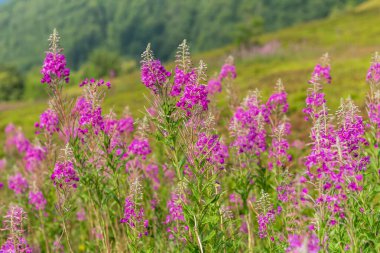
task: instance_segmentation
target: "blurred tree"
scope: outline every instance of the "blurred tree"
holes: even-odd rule
[[[23,93],[24,89],[24,85],[23,80],[21,75],[17,69],[13,67],[7,66],[0,66],[0,101],[6,101],[20,99]]]
[[[84,72],[88,75],[95,78],[108,77],[113,77],[120,74],[121,66],[122,62],[120,56],[115,52],[111,52],[105,49],[98,49],[91,53],[89,58],[88,63],[85,64],[83,68]]]
[[[46,86],[45,84],[41,84],[40,80],[42,76],[40,72],[40,67],[35,66],[31,69],[25,74],[24,81],[25,88],[24,89],[23,99],[28,100],[35,100],[47,97]],[[73,78],[70,78],[70,82],[71,80]]]
[[[259,43],[257,39],[259,35],[263,34],[263,27],[264,23],[262,18],[260,17],[253,17],[249,22],[241,24],[238,25],[236,31],[237,31],[236,38],[236,42],[240,48],[244,49],[248,49],[251,45],[252,44],[256,45]]]

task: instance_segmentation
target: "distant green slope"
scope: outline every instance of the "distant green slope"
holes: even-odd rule
[[[240,30],[250,29],[252,17],[259,17],[263,19],[265,32],[308,20],[325,17],[333,11],[345,9],[348,5],[353,5],[364,0],[189,0],[183,1],[161,0],[53,0],[10,0],[0,7],[0,63],[12,64],[23,70],[27,69],[41,62],[46,45],[45,40],[53,28],[57,28],[63,37],[62,43],[65,48],[71,67],[77,68],[82,63],[87,60],[90,53],[97,48],[103,48],[117,52],[126,57],[137,58],[147,43],[152,42],[159,50],[156,55],[166,59],[171,56],[176,45],[185,38],[191,42],[194,50],[207,50],[225,45],[234,41]]]
[[[330,53],[331,59],[333,82],[325,89],[329,106],[334,110],[338,107],[340,97],[351,96],[359,105],[363,106],[365,101],[365,94],[368,89],[365,79],[366,72],[373,52],[380,51],[380,28],[378,24],[380,9],[380,0],[374,0],[359,6],[345,15],[338,15],[327,19],[293,27],[260,37],[262,45],[272,41],[278,42],[280,46],[273,54],[242,57],[236,57],[237,73],[236,86],[240,93],[240,97],[244,96],[248,89],[262,88],[265,97],[270,93],[277,79],[282,78],[289,94],[291,119],[296,133],[295,137],[305,134],[305,125],[300,111],[304,105],[305,98],[311,71],[320,56],[326,52]],[[125,106],[129,106],[135,116],[140,116],[146,101],[142,94],[147,94],[147,90],[139,81],[139,71],[113,79],[113,88],[105,101],[106,113],[111,107],[117,112],[121,112]],[[46,106],[46,101],[34,103],[22,103],[0,104],[0,131],[3,132],[4,126],[11,121],[22,126],[30,136],[33,132],[33,124]],[[226,47],[194,55],[194,63],[203,58],[209,66],[209,76],[216,72],[229,54],[237,55],[237,48],[232,45]],[[217,98],[221,109],[227,108],[222,93]],[[70,88],[66,91],[72,95],[78,94],[79,88]]]

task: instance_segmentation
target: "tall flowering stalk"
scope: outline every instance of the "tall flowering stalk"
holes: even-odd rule
[[[111,84],[101,79],[85,79],[78,85],[83,92],[75,101],[64,97],[64,88],[71,78],[65,57],[58,45],[59,37],[55,30],[50,39],[51,44],[42,68],[42,83],[47,87],[50,97],[49,105],[35,124],[38,140],[31,142],[19,128],[11,124],[6,127],[5,158],[0,160],[0,211],[4,210],[0,252],[35,252],[45,243],[44,252],[125,252],[176,251],[203,252],[343,252],[370,252],[379,250],[378,236],[380,232],[379,194],[380,190],[379,153],[380,61],[377,53],[366,75],[370,87],[367,99],[368,121],[351,99],[343,99],[337,113],[331,114],[322,87],[331,83],[330,64],[326,54],[315,67],[309,82],[304,113],[311,126],[309,145],[301,148],[288,142],[292,138],[290,121],[287,117],[289,110],[288,95],[281,81],[277,82],[273,93],[265,100],[258,90],[250,92],[239,106],[232,88],[237,71],[232,58],[228,58],[218,74],[211,79],[207,79],[205,63],[193,66],[186,40],[179,45],[173,71],[166,70],[163,63],[154,57],[149,45],[142,56],[141,81],[150,93],[151,106],[143,119],[134,119],[127,108],[120,117],[113,111],[105,112],[103,102]],[[226,136],[221,124],[223,116],[217,108],[218,92],[227,92],[233,113],[228,126],[230,135]],[[17,205],[7,203],[12,197]],[[2,185],[8,179],[8,189]]]
[[[271,95],[266,103],[266,108],[268,115],[271,132],[272,139],[270,148],[268,152],[268,159],[269,157],[268,167],[271,171],[275,167],[280,169],[279,173],[281,173],[281,169],[285,168],[287,164],[291,161],[291,156],[288,152],[290,146],[287,139],[284,137],[289,135],[291,126],[286,116],[289,106],[287,100],[287,94],[285,90],[281,80],[277,80],[275,92]]]
[[[124,223],[129,226],[129,227],[132,232],[130,239],[133,244],[131,246],[133,247],[137,239],[148,235],[149,221],[145,217],[144,213],[144,209],[142,206],[142,187],[140,183],[138,177],[132,183],[130,191],[130,195],[125,199],[124,212],[123,218],[120,219],[120,223]]]
[[[183,40],[178,49],[173,83],[167,82],[163,85],[157,85],[156,89],[160,92],[152,92],[155,97],[154,103],[158,109],[158,116],[150,116],[158,132],[155,137],[159,142],[163,143],[172,168],[176,171],[177,181],[181,186],[179,196],[190,196],[185,201],[180,197],[178,203],[183,209],[183,218],[173,219],[184,224],[188,231],[188,235],[181,240],[186,241],[186,247],[204,252],[206,250],[217,247],[221,249],[227,246],[226,242],[227,236],[224,230],[213,234],[205,241],[213,226],[218,225],[220,205],[219,200],[220,192],[213,186],[219,172],[214,168],[222,168],[228,156],[227,147],[219,142],[216,135],[210,136],[208,131],[201,133],[207,124],[204,117],[208,108],[209,101],[205,75],[206,65],[201,61],[196,69],[192,66],[187,43]],[[149,61],[151,53],[148,48],[143,54],[143,64]],[[205,208],[202,203],[209,203]],[[218,241],[219,246],[215,245]]]
[[[41,122],[35,126],[45,129],[50,134],[51,134],[59,129],[62,130],[62,134],[65,136],[69,135],[68,131],[70,130],[71,120],[67,111],[68,104],[73,103],[65,98],[62,92],[63,85],[69,82],[70,70],[67,66],[65,55],[62,53],[63,49],[59,47],[60,36],[55,28],[49,38],[49,50],[46,54],[44,62],[41,71],[42,76],[41,83],[46,85],[47,83],[51,109],[45,112],[41,116]]]
[[[5,242],[0,248],[0,252],[15,252],[32,253],[32,249],[27,242],[24,236],[25,232],[23,226],[26,219],[26,215],[25,211],[20,207],[12,204],[4,217],[4,230],[8,231],[8,238]]]
[[[369,84],[370,89],[367,95],[367,111],[369,120],[374,134],[373,138],[375,147],[378,147],[379,143],[380,135],[380,81],[380,57],[377,52],[373,58],[370,68],[368,70],[366,79]]]

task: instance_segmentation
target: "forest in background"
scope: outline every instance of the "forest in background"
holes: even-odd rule
[[[71,68],[77,69],[88,60],[95,51],[100,50],[137,60],[148,42],[152,43],[160,59],[166,60],[173,56],[173,50],[185,37],[189,42],[194,52],[204,51],[223,46],[230,43],[243,43],[264,32],[272,31],[298,23],[318,19],[354,6],[364,0],[190,0],[182,1],[160,0],[128,0],[124,1],[110,0],[105,1],[99,0],[35,0],[31,1],[17,0],[8,0],[4,2],[0,0],[0,22],[0,64],[17,66],[18,70],[25,72],[34,66],[40,65],[47,43],[41,43],[41,38],[47,38],[53,28],[57,28],[62,36],[62,43]]]

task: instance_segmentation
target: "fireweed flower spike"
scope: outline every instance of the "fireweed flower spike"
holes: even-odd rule
[[[44,161],[46,157],[47,152],[46,148],[39,145],[30,145],[25,153],[25,154],[23,159],[25,163],[25,169],[29,172],[34,172],[38,170],[41,166],[43,160]]]
[[[56,29],[54,29],[49,39],[50,45],[49,51],[46,54],[46,55],[41,72],[43,76],[40,83],[46,83],[50,86],[51,85],[58,85],[61,81],[68,83],[69,81],[70,69],[66,67],[66,61],[65,56],[61,53],[62,49],[58,47],[60,38]]]
[[[258,229],[258,234],[261,239],[265,238],[268,236],[268,232],[269,228],[271,225],[275,220],[278,213],[274,209],[272,204],[268,193],[265,193],[262,189],[260,199],[257,200],[258,216],[257,215]]]
[[[191,72],[192,77],[190,82],[184,83],[184,90],[179,100],[176,105],[178,107],[185,111],[187,116],[190,117],[194,114],[196,114],[203,111],[207,111],[209,102],[208,95],[208,91],[207,93],[206,87],[203,83],[205,82],[205,77],[206,65],[200,60],[199,67]]]
[[[3,222],[4,226],[4,230],[8,231],[8,238],[0,248],[0,252],[3,253],[13,252],[32,253],[32,249],[31,249],[23,235],[24,233],[23,224],[26,219],[26,214],[22,208],[13,204],[9,208],[4,218]]]
[[[269,157],[268,167],[271,171],[275,165],[275,167],[284,168],[286,164],[291,161],[291,156],[288,152],[290,146],[285,136],[289,136],[291,126],[285,114],[288,110],[289,106],[287,100],[287,94],[285,90],[281,80],[279,79],[276,84],[276,88],[273,94],[269,98],[264,109],[264,114],[266,118],[270,125],[271,134],[270,135],[272,139],[271,144],[268,151],[268,159]]]
[[[176,58],[176,65],[174,78],[174,82],[171,88],[170,96],[175,97],[180,97],[176,104],[176,106],[186,112],[186,116],[190,117],[195,114],[197,114],[208,109],[209,102],[205,74],[206,70],[206,66],[201,60],[198,68],[193,68],[190,57],[189,48],[185,39],[179,46],[177,51]]]
[[[307,236],[303,235],[291,234],[288,237],[288,243],[289,245],[285,252],[294,253],[303,252],[314,253],[318,253],[320,249],[318,237],[313,233],[308,234]]]
[[[274,165],[277,167],[284,167],[286,162],[292,161],[291,160],[291,156],[288,152],[290,146],[288,142],[284,137],[289,134],[290,130],[287,122],[284,122],[273,129],[272,140],[271,146],[268,152],[268,156],[270,160],[268,166],[270,170],[272,169]]]
[[[36,210],[44,210],[47,203],[47,202],[42,192],[40,191],[31,191],[29,194],[29,204],[33,206]]]
[[[322,85],[324,80],[327,83],[331,83],[330,69],[328,53],[321,57],[321,64],[318,64],[316,66],[312,74],[312,76],[309,82],[311,86],[308,90],[306,101],[306,108],[302,110],[306,114],[305,119],[306,120],[312,119],[312,121],[321,116],[327,114],[326,108],[325,103],[326,105],[325,95],[322,91],[323,87]],[[326,67],[320,66],[322,65]]]
[[[197,143],[196,144],[196,156],[205,156],[207,161],[214,165],[219,169],[223,169],[223,167],[226,163],[228,161],[226,161],[229,155],[228,152],[228,147],[220,142],[219,139],[218,135],[213,135],[209,136],[202,132],[202,133],[199,134]]]
[[[59,131],[59,119],[57,114],[51,109],[49,109],[47,110],[41,114],[40,118],[40,122],[35,123],[35,127],[47,132],[50,136],[51,135],[54,133]],[[37,131],[37,133],[40,133],[40,131]]]
[[[237,77],[236,70],[235,66],[233,64],[229,63],[225,63],[222,67],[219,75],[219,79],[222,80],[228,77],[235,79]]]
[[[258,158],[261,153],[265,151],[267,147],[266,142],[266,137],[267,133],[265,129],[265,120],[266,116],[265,112],[265,108],[263,104],[261,104],[260,95],[259,91],[254,91],[249,94],[245,99],[241,105],[236,110],[231,120],[230,125],[230,130],[231,134],[234,138],[232,146],[237,148],[239,154],[240,153],[255,154]]]
[[[66,162],[57,162],[55,165],[53,172],[51,176],[51,179],[56,187],[63,188],[67,188],[65,187],[72,188],[77,188],[77,185],[79,181],[79,178],[72,162],[68,161],[64,161]]]
[[[331,68],[329,62],[330,61],[328,53],[327,53],[323,55],[320,60],[320,63],[316,65],[312,74],[312,79],[316,77],[320,80],[322,80],[329,84],[331,83],[331,73],[330,75]],[[310,84],[312,81],[311,79]]]
[[[179,239],[183,241],[187,240],[183,237],[189,229],[187,225],[186,224],[183,212],[182,203],[181,205],[180,195],[175,193],[172,193],[170,198],[167,203],[168,215],[167,215],[164,223],[168,226],[167,230],[169,239],[173,240],[174,239]]]
[[[228,56],[225,61],[225,63],[222,67],[220,72],[218,76],[218,80],[222,83],[225,88],[229,102],[229,106],[233,112],[233,110],[235,110],[238,105],[239,101],[238,94],[237,96],[236,88],[233,84],[235,83],[233,83],[237,76],[235,64],[234,66],[234,59],[232,56]]]
[[[288,112],[289,106],[287,99],[287,94],[284,87],[282,82],[280,78],[276,84],[275,91],[269,98],[267,102],[266,101],[266,106],[269,111],[269,113],[272,113],[276,111],[281,114],[286,114],[284,113]]]
[[[27,180],[20,174],[22,173],[18,173],[13,176],[10,176],[8,180],[8,183],[9,189],[13,190],[15,194],[20,194],[25,193],[29,186]]]
[[[148,88],[152,90],[156,95],[161,91],[171,75],[171,73],[166,70],[159,60],[155,60],[153,54],[152,50],[150,48],[150,44],[148,44],[147,48],[141,56],[142,57],[141,66],[141,80],[144,85]]]
[[[138,178],[137,177],[131,185],[130,196],[125,199],[124,211],[124,215],[120,222],[121,223],[126,223],[130,228],[136,232],[136,237],[137,235],[140,239],[143,235],[147,236],[148,234],[149,221],[145,218],[144,209],[141,203],[143,198],[142,193],[142,187]]]
[[[379,147],[380,137],[380,80],[380,55],[376,52],[374,56],[370,67],[368,70],[366,79],[370,87],[370,89],[367,95],[367,111],[369,120],[371,125],[374,130],[374,136],[375,144],[374,142],[375,147]]]
[[[220,93],[222,90],[222,85],[220,80],[218,79],[210,79],[207,85],[207,88],[208,94],[212,95],[218,93]]]
[[[137,138],[133,140],[129,146],[128,149],[129,154],[141,157],[144,161],[145,160],[147,155],[151,153],[151,149],[149,143],[150,142],[146,139]]]
[[[15,148],[18,153],[23,154],[26,152],[30,145],[31,145],[29,140],[28,140],[20,129],[16,128],[11,124],[10,124],[6,127],[5,132],[7,137],[6,138],[5,148],[7,152],[12,152]]]
[[[190,56],[190,50],[186,40],[185,39],[178,47],[176,54],[176,64],[174,77],[174,81],[173,85],[171,89],[170,95],[175,97],[180,95],[186,85],[187,86],[196,81],[196,73],[192,68],[192,64]]]
[[[73,109],[72,114],[76,115],[78,119],[78,123],[77,132],[79,137],[84,141],[86,136],[92,133],[95,135],[99,135],[99,133],[105,130],[105,122],[104,118],[102,114],[102,110],[101,105],[103,101],[107,91],[111,86],[111,84],[101,79],[100,80],[90,79],[91,80],[86,79],[81,82],[79,86],[83,88],[84,95],[79,98],[76,103]]]

